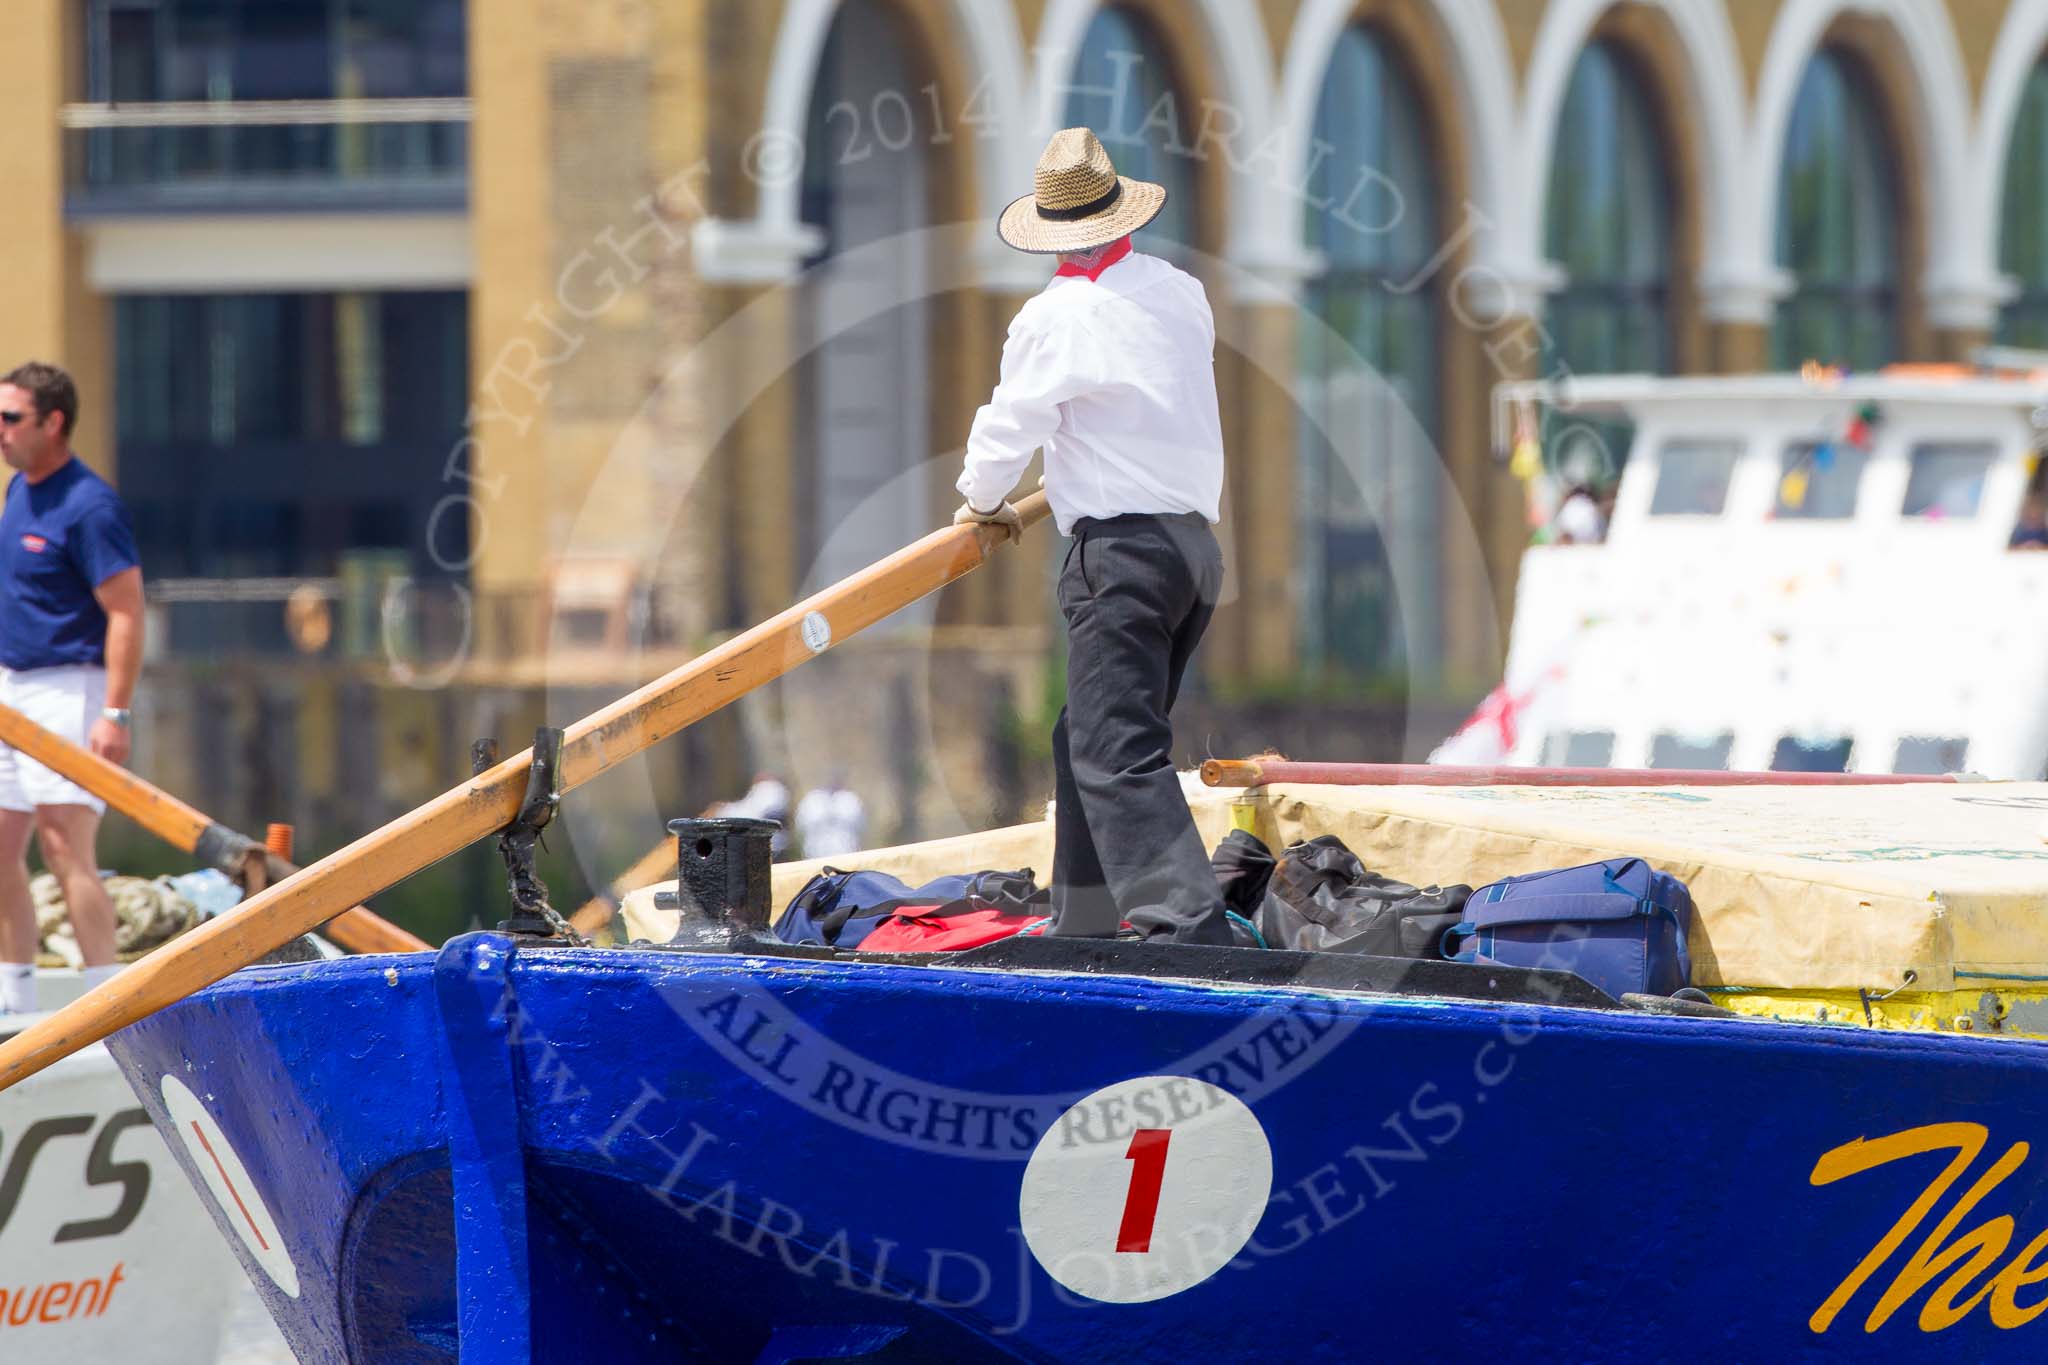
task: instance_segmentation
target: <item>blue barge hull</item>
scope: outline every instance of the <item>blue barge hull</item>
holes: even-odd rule
[[[879,1361],[1489,1360],[1974,1361],[2032,1358],[2048,1348],[2048,1201],[2031,1138],[2048,1128],[2048,1051],[2040,1044],[1269,984],[638,950],[532,949],[476,934],[427,954],[251,969],[116,1035],[109,1044],[304,1362]]]

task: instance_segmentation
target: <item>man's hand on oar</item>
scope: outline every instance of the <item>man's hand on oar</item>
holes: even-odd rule
[[[982,525],[998,530],[1012,543],[1021,541],[1024,526],[1016,506],[1005,500],[997,508],[985,512],[973,507],[971,503],[963,504],[955,513],[952,520],[955,525]]]
[[[351,906],[508,825],[519,812],[532,754],[522,752],[191,931],[0,1046],[0,1090],[232,973]],[[567,728],[558,771],[561,791],[574,788],[978,567],[1005,534],[987,526],[943,528],[717,647],[669,674]],[[1047,515],[1042,493],[1017,503],[1020,526],[1030,526]]]

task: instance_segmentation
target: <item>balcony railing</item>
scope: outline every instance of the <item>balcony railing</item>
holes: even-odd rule
[[[208,579],[167,579],[148,583],[150,655],[162,660],[292,657],[342,664],[369,664],[401,674],[436,673],[476,656],[475,596],[452,582],[418,582],[382,555],[361,556],[335,577]]]
[[[180,212],[459,211],[467,205],[469,128],[474,103],[466,97],[401,99],[66,105],[60,116],[67,144],[68,214],[78,217]]]

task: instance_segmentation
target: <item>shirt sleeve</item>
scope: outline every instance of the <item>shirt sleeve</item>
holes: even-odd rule
[[[994,509],[1008,494],[1035,452],[1058,430],[1061,420],[1060,404],[1097,386],[1091,338],[1077,320],[1052,329],[1014,327],[1004,347],[999,382],[988,403],[978,411],[969,435],[963,472],[955,485],[972,506],[984,510]]]
[[[118,503],[103,500],[85,513],[75,527],[74,552],[79,568],[88,582],[96,588],[118,574],[139,565],[139,557],[132,530],[125,512]]]

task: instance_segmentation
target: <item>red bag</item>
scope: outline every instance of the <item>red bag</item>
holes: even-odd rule
[[[1012,936],[1043,917],[1001,910],[984,901],[970,899],[930,907],[906,906],[869,932],[856,949],[860,952],[942,952],[963,950]]]

